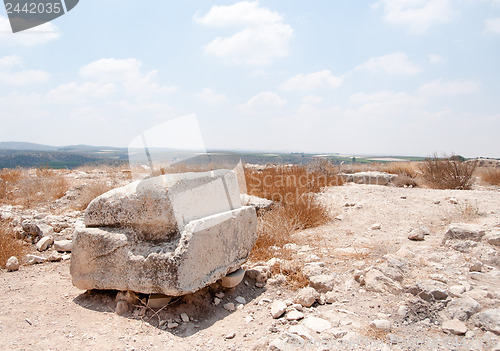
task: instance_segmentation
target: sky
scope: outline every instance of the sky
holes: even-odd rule
[[[82,0],[72,11],[50,22],[24,32],[12,33],[4,6],[0,10],[0,141],[24,141],[58,146],[80,144],[115,146],[127,146],[141,133],[179,117],[195,114],[198,125],[192,133],[202,136],[206,149],[250,150],[353,154],[426,156],[436,153],[459,154],[468,157],[500,157],[500,0],[387,0],[355,1],[341,0],[181,1]],[[189,138],[190,129],[175,135]]]

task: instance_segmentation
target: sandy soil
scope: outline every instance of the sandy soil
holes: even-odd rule
[[[466,323],[470,331],[468,338],[452,336],[442,332],[440,323],[432,317],[440,313],[438,306],[422,306],[424,317],[406,324],[397,313],[401,305],[415,306],[415,297],[408,293],[395,294],[366,291],[354,278],[354,272],[382,263],[386,254],[405,256],[409,263],[402,285],[410,285],[422,279],[440,279],[450,286],[460,284],[469,287],[467,294],[476,298],[483,308],[500,308],[500,276],[496,262],[485,263],[482,273],[469,273],[469,265],[479,254],[458,252],[442,244],[447,225],[456,222],[473,222],[490,229],[500,226],[500,190],[484,188],[469,191],[463,191],[399,188],[371,185],[348,185],[331,188],[321,195],[321,201],[329,205],[336,219],[327,225],[298,233],[291,257],[302,265],[312,262],[323,262],[325,270],[336,276],[335,296],[336,302],[303,309],[304,316],[323,318],[332,324],[332,328],[319,334],[311,332],[313,344],[301,345],[302,349],[408,350],[437,349],[486,349],[496,341],[496,336],[477,328],[470,321]],[[208,288],[175,302],[160,312],[146,310],[142,317],[140,304],[124,316],[115,314],[115,292],[84,292],[72,287],[68,261],[21,267],[17,272],[0,271],[0,350],[267,350],[272,342],[295,325],[302,325],[303,321],[288,321],[284,318],[273,319],[269,311],[272,300],[293,300],[295,292],[275,282],[258,289],[250,278],[224,295],[219,306],[213,303],[216,291]],[[392,323],[391,339],[394,343],[388,343],[387,334],[373,332],[368,326],[374,319],[389,319]],[[410,229],[426,225],[430,230],[424,241],[410,241],[407,237]],[[223,304],[232,302],[239,307],[233,312],[225,311]],[[168,330],[166,321],[177,322],[180,326]],[[187,313],[191,320],[187,323],[181,321],[180,313]],[[240,296],[246,299],[246,304],[238,304],[234,299]],[[372,229],[374,224],[379,224],[381,229]],[[320,346],[321,339],[327,340]]]

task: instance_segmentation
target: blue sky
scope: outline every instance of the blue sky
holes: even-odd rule
[[[500,157],[500,0],[440,0],[304,1],[178,1],[82,0],[71,12],[51,22],[25,32],[11,34],[4,7],[0,12],[0,141],[25,141],[54,145],[82,144],[126,146],[140,133],[173,118],[196,113],[206,148],[274,150],[352,154],[426,155],[443,152],[474,156]]]

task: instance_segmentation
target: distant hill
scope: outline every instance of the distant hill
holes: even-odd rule
[[[53,146],[44,145],[26,142],[0,142],[0,150],[19,150],[40,151],[57,151],[58,148]]]
[[[113,164],[125,162],[128,158],[127,149],[121,148],[80,145],[57,147],[24,142],[0,142],[0,169],[5,168],[14,168],[18,167],[25,168],[38,168],[42,167],[57,168],[67,168],[72,169],[83,165],[94,164]]]

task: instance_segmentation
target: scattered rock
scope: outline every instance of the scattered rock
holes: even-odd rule
[[[63,260],[63,255],[57,252],[52,252],[46,259],[46,261],[51,262],[59,262]]]
[[[332,328],[332,326],[330,322],[324,319],[316,317],[307,317],[306,319],[305,317],[303,324],[308,328],[313,331],[317,333],[320,333],[324,331]]]
[[[415,241],[423,241],[424,239],[424,233],[420,228],[418,229],[413,229],[408,235],[408,239]]]
[[[246,301],[244,297],[240,296],[239,296],[235,298],[235,301],[239,303],[244,305],[245,303],[246,305]]]
[[[476,326],[481,327],[485,329],[498,335],[500,335],[500,309],[489,309],[478,313],[474,315],[474,322]]]
[[[319,276],[314,276],[310,277],[310,286],[320,293],[326,293],[332,290],[333,290],[335,284],[335,280],[334,276],[330,275],[317,275]]]
[[[469,266],[469,271],[472,272],[481,272],[483,267],[483,266],[482,262],[478,261],[474,262]]]
[[[386,332],[390,332],[392,328],[391,323],[390,321],[386,320],[378,319],[380,320],[375,320],[370,323],[370,327],[373,329]]]
[[[470,240],[478,242],[482,239],[485,234],[485,232],[479,225],[473,224],[460,223],[456,223],[449,226],[444,239],[445,241],[450,240]]]
[[[319,294],[314,288],[310,287],[306,287],[299,290],[297,293],[294,301],[299,304],[300,304],[304,307],[309,307],[313,305],[315,301],[319,298]]]
[[[17,257],[13,256],[7,260],[5,267],[8,271],[15,271],[19,270],[20,265],[18,260]]]
[[[167,296],[162,294],[151,294],[150,296],[147,304],[149,308],[156,309],[160,309],[166,306],[171,302],[172,298],[171,296]]]
[[[426,301],[440,300],[444,300],[448,297],[447,286],[443,283],[438,282],[430,280],[422,281],[416,283],[416,285],[405,287],[406,292],[410,293],[421,298]]]
[[[459,203],[457,199],[452,197],[452,198],[449,199],[449,202],[452,204],[457,204]]]
[[[54,243],[54,239],[53,236],[49,235],[41,238],[36,245],[37,250],[41,252],[47,250],[51,244],[52,245]]]
[[[383,274],[380,270],[372,268],[368,270],[365,274],[365,279],[364,277],[365,284],[365,288],[367,291],[378,292],[382,293],[387,292],[394,294],[399,294],[402,290],[401,285]]]
[[[236,308],[234,304],[235,303],[227,303],[223,305],[223,308],[230,312],[232,312],[236,310]]]
[[[292,321],[299,320],[304,318],[304,314],[301,312],[294,309],[292,310],[286,314],[286,319],[290,321]]]
[[[456,285],[449,287],[450,296],[455,297],[459,297],[464,293],[466,292],[466,288],[462,285]]]
[[[451,320],[450,320],[443,323],[442,328],[443,332],[446,333],[456,335],[465,335],[468,329],[467,328],[465,324],[459,320],[455,319]]]
[[[256,283],[265,284],[270,276],[271,276],[270,267],[266,266],[256,266],[246,271],[246,276],[251,279],[256,281]]]
[[[302,325],[294,325],[290,327],[289,332],[293,334],[295,334],[301,337],[306,340],[312,340],[313,338],[309,332],[309,330],[305,327]]]
[[[336,302],[337,300],[337,298],[334,292],[330,291],[325,294],[325,302],[329,304],[332,304]]]
[[[500,231],[496,230],[491,232],[486,235],[486,241],[490,244],[496,246],[500,246]]]
[[[372,225],[371,230],[381,230],[382,226],[381,228],[381,224],[377,223],[376,223]]]
[[[121,300],[117,302],[115,310],[116,314],[121,315],[122,315],[126,314],[129,310],[129,305],[126,301],[122,300]]]
[[[34,264],[42,263],[46,262],[46,258],[39,256],[29,254],[26,256],[26,260],[27,264],[31,265]]]
[[[258,197],[256,196],[244,194],[240,194],[240,199],[242,206],[250,206],[255,207],[258,214],[260,214],[265,211],[269,210],[274,205],[273,201],[263,198]]]
[[[58,241],[54,241],[54,249],[59,252],[71,252],[72,246],[72,240],[60,240]]]
[[[180,325],[176,322],[168,322],[167,324],[167,328],[170,329],[174,329],[178,327]]]
[[[287,307],[286,303],[282,301],[278,300],[274,300],[271,306],[271,314],[274,319],[280,318],[286,311]]]
[[[182,313],[180,316],[181,320],[185,323],[188,323],[190,320],[189,316],[185,313]]]
[[[397,312],[399,316],[399,317],[404,318],[408,313],[408,307],[404,305],[403,305],[398,308],[398,312]]]

